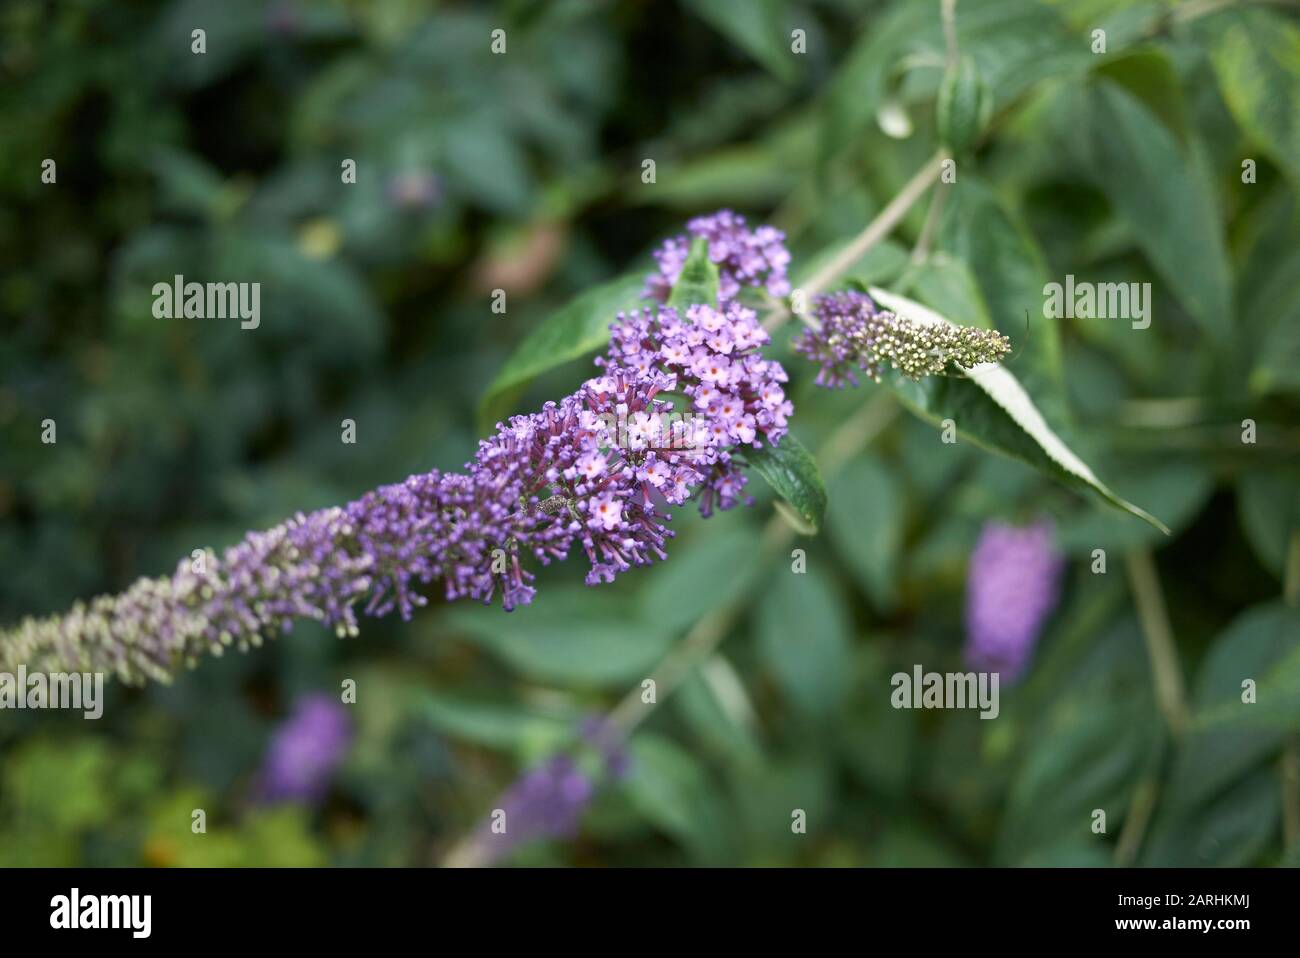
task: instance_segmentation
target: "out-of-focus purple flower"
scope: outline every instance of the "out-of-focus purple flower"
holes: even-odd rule
[[[766,288],[771,295],[780,297],[788,294],[791,288],[785,272],[791,257],[784,244],[784,232],[769,226],[761,226],[752,231],[747,228],[744,217],[726,209],[693,219],[687,223],[687,234],[668,239],[654,254],[660,270],[648,276],[644,296],[666,302],[687,258],[692,237],[702,237],[708,241],[710,259],[719,267],[719,297],[724,300],[734,298],[742,287]]]
[[[969,666],[979,670],[1000,672],[1005,683],[1018,680],[1027,666],[1043,624],[1057,604],[1065,559],[1054,547],[1052,523],[1044,520],[1023,528],[996,522],[986,523],[970,557],[965,608],[966,633],[965,658]]]
[[[525,773],[500,796],[489,819],[481,825],[474,839],[476,861],[485,865],[497,862],[516,849],[536,841],[547,839],[569,839],[576,835],[582,816],[595,793],[595,784],[567,754],[554,756]]]
[[[777,444],[787,431],[787,420],[794,410],[781,385],[789,379],[780,363],[763,358],[758,349],[770,340],[753,311],[731,299],[719,309],[703,304],[691,305],[683,312],[664,306],[620,314],[613,326],[608,357],[596,363],[634,369],[645,376],[660,368],[675,381],[676,389],[691,400],[691,408],[682,421],[683,435],[694,453],[693,463],[703,487],[699,501],[702,514],[708,517],[714,506],[726,510],[741,500],[746,477],[732,457],[731,449]],[[673,501],[680,501],[686,491],[671,476],[649,473],[648,480]]]
[[[599,755],[599,770],[589,774],[580,768],[572,755],[565,753],[556,754],[523,774],[498,799],[490,816],[475,832],[466,862],[477,864],[491,864],[499,861],[518,848],[536,841],[548,839],[570,839],[577,834],[582,817],[601,784],[608,780],[622,780],[630,771],[630,762],[623,731],[602,715],[589,715],[577,727],[582,743]]]
[[[387,183],[387,192],[389,200],[395,207],[406,210],[420,210],[434,205],[441,195],[441,185],[437,176],[429,171],[416,169],[399,172],[390,176]]]
[[[816,383],[833,389],[858,384],[856,370],[878,382],[886,369],[894,368],[913,379],[943,373],[950,362],[968,368],[984,363],[997,362],[1010,350],[1009,340],[998,331],[944,324],[930,325],[907,319],[881,308],[868,294],[857,291],[844,291],[815,298],[813,314],[819,328],[805,328],[794,343],[794,349],[820,365]]]
[[[269,745],[258,780],[257,797],[262,802],[290,801],[314,804],[324,797],[333,776],[344,759],[351,740],[351,724],[344,705],[324,693],[306,696],[296,703],[292,713],[276,730]]]

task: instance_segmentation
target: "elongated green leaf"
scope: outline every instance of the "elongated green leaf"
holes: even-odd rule
[[[692,243],[688,257],[669,297],[668,305],[682,311],[692,304],[716,305],[718,300],[718,267],[709,258],[707,241],[697,237]]]
[[[848,690],[851,677],[851,644],[849,622],[840,597],[824,576],[790,574],[789,568],[781,567],[757,608],[759,653],[784,693],[798,709],[810,715],[823,718],[834,713]]]
[[[522,341],[485,392],[480,404],[480,415],[490,421],[500,414],[513,392],[543,372],[599,349],[608,342],[610,325],[619,312],[637,307],[644,282],[644,275],[640,272],[620,277],[588,290],[549,317]]]
[[[1237,121],[1249,137],[1296,180],[1300,182],[1300,25],[1269,10],[1255,8],[1225,11],[1206,21],[1204,27],[1211,44],[1211,58],[1224,98]]]
[[[813,457],[792,435],[787,434],[776,447],[766,446],[761,449],[746,451],[746,459],[784,501],[777,506],[800,532],[808,535],[815,534],[821,527],[826,507],[827,497],[820,473]]]
[[[930,377],[916,382],[896,372],[885,380],[909,407],[935,424],[951,418],[960,434],[982,446],[1020,460],[1071,485],[1088,489],[1110,504],[1135,515],[1167,533],[1168,529],[1149,513],[1115,495],[1053,431],[1016,377],[1001,364],[985,364],[955,376]],[[949,323],[947,319],[911,300],[874,287],[868,290],[873,298],[899,315],[926,324]]]
[[[645,583],[638,594],[641,616],[669,630],[684,630],[706,613],[720,605],[737,599],[749,588],[760,569],[760,544],[758,532],[749,524],[730,524],[720,527],[709,527],[707,532],[702,530],[679,545],[675,542],[673,562],[659,563],[645,571]],[[729,569],[729,575],[722,582],[713,572],[720,568]]]
[[[420,714],[442,733],[458,740],[505,750],[512,750],[539,755],[552,751],[574,738],[581,716],[576,714],[568,716],[549,715],[509,702],[481,701],[439,692],[420,696],[417,701]]]
[[[506,616],[497,609],[453,608],[446,614],[448,622],[525,676],[538,681],[581,686],[621,685],[644,676],[672,644],[674,633],[658,624],[630,617],[613,601],[602,602],[591,590],[580,587],[551,589],[547,602],[524,606]]]
[[[828,532],[838,552],[845,560],[874,603],[884,611],[892,611],[896,603],[895,567],[902,543],[907,499],[891,472],[877,460],[859,456],[847,464],[831,483]]]
[[[623,786],[623,791],[632,807],[649,822],[689,848],[695,856],[705,861],[716,860],[726,849],[730,828],[707,770],[692,754],[683,750],[669,739],[653,734],[640,734],[629,745],[631,771]]]
[[[1234,620],[1214,642],[1200,668],[1193,691],[1194,724],[1181,741],[1172,769],[1172,786],[1169,804],[1182,809],[1200,804],[1276,752],[1296,721],[1296,670],[1292,661],[1288,680],[1288,660],[1300,646],[1300,613],[1277,601],[1249,609]],[[1255,682],[1255,701],[1243,702],[1243,682]]]
[[[1189,313],[1213,337],[1225,340],[1232,324],[1231,284],[1226,250],[1212,193],[1194,155],[1184,154],[1173,134],[1134,95],[1108,80],[1091,86],[1084,94],[1083,109],[1074,117],[1067,135],[1081,150],[1091,179],[1126,224],[1143,252]]]
[[[1278,729],[1292,731],[1300,724],[1300,610],[1277,601],[1253,608],[1242,614],[1216,643],[1207,668],[1213,680],[1199,700],[1193,728],[1198,731],[1215,732],[1248,728],[1261,736]],[[1254,701],[1243,701],[1243,681],[1250,679],[1254,684]]]

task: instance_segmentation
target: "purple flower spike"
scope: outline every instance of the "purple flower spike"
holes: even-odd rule
[[[644,296],[666,302],[687,258],[692,238],[701,237],[708,241],[710,258],[719,266],[719,297],[724,300],[734,298],[742,287],[765,288],[772,296],[783,297],[791,291],[786,272],[790,255],[784,244],[784,233],[770,226],[749,230],[743,217],[729,210],[721,210],[713,214],[692,219],[687,225],[687,234],[670,238],[654,254],[660,272],[648,276]]]
[[[1025,670],[1044,622],[1056,607],[1065,559],[1054,547],[1051,522],[1043,521],[1021,528],[994,522],[985,524],[970,558],[965,609],[966,630],[965,659],[971,668],[1000,672],[1005,683],[1017,682]]]
[[[576,835],[583,815],[595,792],[595,785],[577,766],[569,755],[559,754],[527,772],[500,796],[490,819],[481,826],[475,838],[480,860],[486,864],[498,861],[516,849],[539,840],[550,839],[570,839]]]
[[[323,798],[334,774],[344,759],[351,740],[351,723],[342,704],[328,694],[314,694],[297,701],[291,716],[277,729],[268,748],[259,778],[258,799],[265,803],[287,801],[315,804]]]
[[[744,501],[745,477],[732,452],[780,442],[793,409],[784,394],[785,370],[758,351],[769,339],[753,311],[726,297],[743,285],[766,284],[770,291],[784,290],[786,255],[777,230],[746,231],[743,220],[727,211],[691,222],[691,232],[708,237],[725,279],[721,306],[662,307],[619,315],[600,374],[560,401],[499,425],[460,474],[433,471],[378,488],[348,505],[299,515],[269,530],[251,533],[221,553],[197,550],[168,577],[139,579],[125,593],[76,604],[68,614],[26,620],[0,633],[0,667],[111,672],[127,683],[169,680],[180,666],[194,666],[205,651],[220,656],[228,646],[245,652],[306,618],[330,627],[340,637],[358,634],[358,615],[411,617],[436,582],[447,600],[500,598],[506,611],[531,602],[535,594],[533,565],[565,559],[576,545],[589,560],[588,585],[609,582],[625,570],[667,558],[668,508],[697,495],[704,516]],[[662,397],[677,391],[690,405],[681,411]]]

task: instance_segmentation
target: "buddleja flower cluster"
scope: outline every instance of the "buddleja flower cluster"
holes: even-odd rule
[[[816,383],[831,388],[858,385],[857,371],[878,383],[886,370],[895,369],[912,379],[943,374],[950,362],[964,368],[1000,361],[1010,350],[1009,340],[998,331],[944,324],[925,324],[882,309],[866,292],[848,291],[815,297],[813,315],[819,327],[805,329],[794,343],[794,349],[820,365]]]
[[[321,622],[344,636],[358,633],[357,610],[375,617],[398,611],[405,619],[426,602],[426,587],[438,582],[446,599],[500,600],[507,611],[534,598],[532,563],[546,565],[580,548],[589,561],[588,584],[607,582],[626,569],[666,558],[668,508],[697,495],[703,514],[741,502],[744,480],[732,451],[780,441],[793,408],[781,388],[786,372],[757,352],[769,340],[752,311],[723,295],[717,308],[702,304],[679,310],[663,307],[619,315],[601,373],[571,396],[498,426],[497,436],[483,442],[463,473],[428,472],[375,490],[345,506],[301,514],[269,530],[251,533],[219,556],[209,549],[181,562],[172,576],[140,579],[124,593],[77,604],[68,614],[28,620],[0,635],[0,668],[23,663],[35,670],[111,671],[127,682],[167,681],[180,665],[194,665],[202,653],[254,647],[304,618]],[[776,231],[746,232],[741,218],[725,213],[693,222],[691,229],[715,238],[724,291],[761,282],[780,290],[787,259]],[[678,390],[692,407],[681,411],[663,396]]]
[[[710,259],[719,267],[719,295],[722,300],[734,299],[744,287],[764,288],[774,297],[784,297],[791,291],[786,272],[790,255],[784,244],[785,234],[771,226],[762,226],[752,231],[747,228],[745,218],[729,210],[722,210],[713,214],[692,219],[687,223],[687,234],[668,239],[654,254],[660,270],[647,278],[644,296],[665,303],[687,260],[692,238],[704,238],[708,243]]]
[[[677,390],[690,399],[689,434],[695,447],[701,511],[707,517],[715,505],[724,510],[739,502],[746,479],[730,450],[736,447],[776,445],[785,434],[793,408],[781,385],[789,378],[779,363],[764,359],[757,350],[771,339],[758,321],[754,311],[731,299],[718,309],[702,304],[689,306],[682,315],[676,308],[663,306],[620,315],[612,326],[609,356],[596,362],[633,368],[645,376],[660,368],[673,378]]]

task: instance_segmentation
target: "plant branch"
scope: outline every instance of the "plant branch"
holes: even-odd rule
[[[888,236],[930,186],[936,182],[941,172],[943,161],[948,158],[947,153],[941,149],[913,176],[883,210],[852,240],[800,287],[807,301],[811,303],[812,298],[834,282],[871,248]],[[782,325],[792,314],[783,306],[766,319],[764,326],[770,331]]]
[[[1157,702],[1171,733],[1178,738],[1189,723],[1182,672],[1157,571],[1150,552],[1145,549],[1135,549],[1127,555],[1128,573],[1142,630],[1151,664]]]

